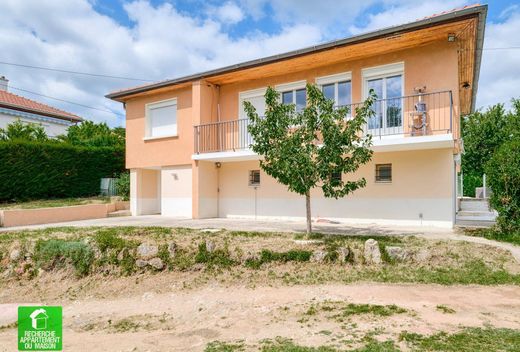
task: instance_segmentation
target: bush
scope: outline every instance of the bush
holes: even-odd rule
[[[94,260],[94,254],[89,245],[83,242],[53,239],[51,240],[38,240],[35,246],[34,259],[38,265],[44,265],[50,268],[64,263],[67,259],[71,261],[79,277],[87,275]]]
[[[123,200],[128,200],[130,196],[130,173],[126,172],[120,175],[116,182],[116,189],[117,195],[122,197]]]
[[[488,176],[488,182],[492,192],[490,200],[491,205],[499,214],[497,221],[498,226],[501,231],[510,234],[520,231],[520,140],[516,139],[503,144],[486,165],[486,172]]]
[[[91,196],[99,194],[101,178],[117,175],[124,171],[124,148],[119,148],[74,146],[53,141],[42,142],[13,140],[15,141],[0,141],[0,201],[15,201],[19,200]]]

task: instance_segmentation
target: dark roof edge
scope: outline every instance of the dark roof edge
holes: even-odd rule
[[[398,32],[412,30],[435,25],[443,22],[447,22],[454,19],[476,14],[485,21],[487,10],[487,5],[480,5],[459,10],[436,16],[431,17],[397,26],[389,27],[359,35],[329,42],[284,53],[270,56],[220,68],[165,81],[154,83],[148,85],[110,93],[104,97],[115,100],[130,95],[178,84],[183,83],[221,74],[257,66],[304,55],[346,45],[370,40]],[[479,68],[480,66],[480,57],[479,59]]]
[[[484,40],[486,19],[487,15],[488,5],[479,6],[480,10],[478,13],[479,14],[479,18],[477,26],[477,34],[475,56],[475,62],[473,82],[472,93],[472,99],[471,103],[470,112],[474,112],[476,107],[476,101],[478,88],[478,84],[480,73]]]
[[[33,109],[13,104],[6,103],[4,102],[0,102],[0,107],[2,107],[8,109],[26,112],[44,116],[58,119],[62,120],[66,120],[72,122],[81,122],[85,120],[83,118],[78,116],[74,117],[69,116],[56,113],[46,112],[37,109]]]

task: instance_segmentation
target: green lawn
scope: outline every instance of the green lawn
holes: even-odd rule
[[[520,245],[520,231],[512,233],[504,233],[495,228],[482,228],[477,229],[468,229],[464,230],[464,234],[470,236],[482,237],[487,239],[511,243],[516,245]]]
[[[77,198],[48,199],[42,200],[36,200],[20,202],[8,203],[0,203],[0,210],[27,209],[32,209],[54,207],[72,206],[89,204],[108,203],[110,202],[110,197],[105,197],[97,196],[99,197]]]

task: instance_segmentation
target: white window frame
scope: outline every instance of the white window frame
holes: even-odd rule
[[[394,63],[388,64],[372,67],[362,69],[362,90],[363,100],[368,99],[368,81],[375,79],[383,79],[401,74],[402,78],[401,97],[405,96],[405,66],[404,62],[398,62]],[[401,133],[393,135],[382,136],[384,138],[398,138],[403,136],[405,118],[403,113],[402,120]],[[386,86],[383,86],[384,92],[385,97],[377,97],[377,99],[387,99],[386,94]],[[388,127],[381,126],[381,127],[374,129],[375,131],[380,130],[384,130]],[[374,130],[368,130],[368,121],[367,123],[367,129],[369,132]]]
[[[280,93],[280,102],[284,101],[283,100],[282,94],[286,92],[292,92],[292,104],[296,104],[296,90],[305,89],[306,87],[307,81],[305,80],[300,80],[302,81],[298,81],[277,85],[275,86],[275,90]]]
[[[172,98],[164,100],[153,102],[145,104],[145,135],[143,139],[146,140],[162,139],[165,138],[178,137],[178,111],[177,98]],[[171,134],[159,136],[151,136],[151,120],[150,111],[155,108],[167,107],[168,106],[175,106],[176,110],[176,123],[175,132]]]
[[[395,63],[362,69],[363,87],[363,100],[368,97],[368,81],[373,79],[384,78],[396,75],[402,75],[402,89],[401,96],[404,96],[405,82],[405,70],[404,61]],[[378,99],[385,99],[382,97],[378,97]]]
[[[316,78],[316,83],[322,91],[324,85],[334,84],[334,96],[335,106],[340,106],[338,105],[339,97],[339,91],[338,87],[340,82],[350,82],[351,85],[350,104],[352,104],[352,72],[345,72],[341,73],[319,77]],[[352,114],[349,110],[349,116]]]

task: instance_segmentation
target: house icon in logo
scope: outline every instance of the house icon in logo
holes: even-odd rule
[[[47,328],[47,324],[48,316],[46,313],[45,309],[35,309],[30,315],[30,319],[31,317],[32,324],[31,324],[34,329],[39,330],[45,329]]]

